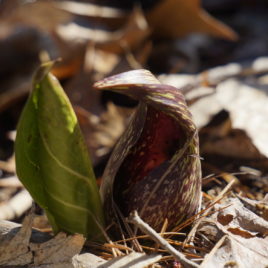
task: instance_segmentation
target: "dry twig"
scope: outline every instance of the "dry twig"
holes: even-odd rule
[[[134,211],[129,217],[128,221],[135,225],[135,226],[139,228],[145,233],[150,236],[150,238],[154,240],[156,242],[163,248],[169,252],[175,259],[179,261],[187,268],[187,267],[191,268],[195,268],[199,267],[199,265],[187,259],[183,254],[179,252],[173,247],[164,239],[153,229],[139,217],[137,211]]]

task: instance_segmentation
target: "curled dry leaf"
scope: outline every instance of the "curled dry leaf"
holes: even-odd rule
[[[246,131],[246,132],[260,152],[267,157],[268,155],[268,151],[267,138],[266,134],[268,130],[268,126],[266,118],[268,114],[268,99],[267,94],[268,90],[266,86],[263,86],[255,82],[251,83],[244,81],[234,79],[230,79],[223,82],[217,87],[216,99],[220,104],[224,108],[230,112],[232,123],[234,128],[242,129]]]
[[[212,17],[201,8],[199,0],[190,0],[186,1],[182,0],[163,0],[158,3],[155,7],[146,14],[146,17],[151,28],[153,28],[153,35],[160,37],[172,38],[181,37],[192,32],[202,32],[210,34],[214,36],[230,40],[237,40],[237,35],[231,28]],[[158,19],[163,18],[165,19]]]
[[[267,161],[268,151],[266,134],[268,130],[267,118],[268,112],[267,84],[262,80],[252,76],[250,82],[245,76],[245,74],[258,75],[263,72],[267,72],[267,67],[263,66],[267,63],[267,58],[259,58],[246,65],[235,63],[230,64],[220,67],[213,68],[196,76],[182,75],[162,76],[160,81],[176,86],[185,86],[188,84],[197,88],[194,92],[202,91],[210,93],[208,95],[204,95],[190,106],[193,117],[198,127],[201,128],[208,124],[209,128],[202,130],[205,137],[202,141],[202,153],[218,154],[220,156],[240,158],[244,160],[257,159],[251,166],[258,168],[267,169],[268,164]],[[217,125],[209,125],[216,114],[222,113],[223,109],[229,116],[229,118]],[[210,87],[202,87],[202,84],[216,86],[215,91]],[[191,97],[191,92],[185,95]]]
[[[221,205],[217,205],[214,207],[220,211],[217,214],[217,220],[220,225],[221,230],[225,232],[229,232],[239,236],[247,238],[248,237],[253,237],[257,235],[259,236],[263,236],[267,233],[268,227],[268,222],[245,207],[238,198],[231,198],[227,204]],[[230,205],[228,208],[223,208],[227,206]]]
[[[213,221],[207,222],[203,220],[198,232],[205,234],[210,241],[218,241],[210,252],[206,256],[201,266],[202,268],[213,267],[227,267],[231,266],[240,267],[267,267],[268,263],[268,242],[266,237],[268,228],[268,222],[263,219],[248,209],[240,202],[238,198],[231,198],[222,204],[218,204],[215,206],[216,212],[212,217]]]
[[[267,140],[266,134],[268,130],[268,126],[266,118],[268,114],[267,104],[268,102],[267,94],[268,90],[266,85],[262,85],[254,78],[250,83],[244,79],[238,79],[230,78],[217,85],[216,92],[215,94],[202,99],[195,105],[191,109],[194,116],[199,114],[200,115],[204,109],[209,110],[211,114],[216,113],[223,109],[229,112],[233,128],[243,130],[250,139],[253,144],[248,151],[256,156],[258,150],[262,156],[268,157],[268,148],[266,140]],[[241,153],[241,158],[247,154]],[[211,103],[213,110],[209,108]],[[258,61],[254,61],[253,64]],[[236,143],[237,145],[242,143]]]
[[[268,221],[268,194],[266,194],[266,195],[263,199],[258,201],[247,198],[240,196],[238,196],[238,197],[245,206],[258,215],[259,215],[267,221]],[[268,231],[267,229],[267,233],[268,235]]]
[[[232,123],[231,119],[226,111],[223,110],[214,116],[209,124],[200,130],[200,138],[202,142],[201,150],[203,154],[212,154],[241,159],[246,159],[250,160],[255,159],[264,159],[260,152],[253,143],[251,138],[247,134],[244,130],[238,129],[234,129]],[[225,112],[226,118],[219,121],[218,117],[223,115]],[[212,123],[215,122],[215,125]]]
[[[246,238],[235,239],[232,237],[226,237],[221,246],[210,254],[207,255],[204,260],[200,267],[201,268],[214,268],[239,267],[250,268],[254,267],[263,268],[267,267],[268,263],[268,244],[267,240],[257,238],[245,239]]]

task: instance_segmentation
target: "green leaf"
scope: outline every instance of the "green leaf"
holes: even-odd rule
[[[46,212],[54,231],[57,232],[61,230],[70,233],[80,233],[89,238],[95,238],[99,235],[98,240],[102,238],[100,229],[104,226],[103,213],[98,189],[86,146],[74,112],[68,99],[58,81],[49,71],[53,63],[50,62],[41,66],[34,79],[33,90],[26,104],[21,116],[18,126],[15,146],[16,164],[17,172],[18,176],[33,198]]]

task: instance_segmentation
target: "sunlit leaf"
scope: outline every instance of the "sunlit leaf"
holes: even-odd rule
[[[55,232],[61,230],[71,233],[81,233],[90,238],[100,235],[100,227],[103,223],[102,209],[97,186],[88,153],[74,112],[68,99],[56,78],[49,73],[52,63],[47,63],[39,69],[34,79],[33,90],[26,104],[17,129],[17,135],[15,147],[17,174],[21,181],[31,194],[34,199],[46,212]]]

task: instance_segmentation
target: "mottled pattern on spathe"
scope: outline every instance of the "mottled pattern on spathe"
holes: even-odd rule
[[[115,187],[119,193],[126,194],[131,187],[146,176],[147,176],[150,171],[158,166],[165,161],[171,158],[184,142],[185,138],[184,133],[179,125],[171,118],[163,113],[158,111],[151,107],[148,107],[147,114],[141,135],[135,145],[129,150],[128,154],[123,163],[117,172],[118,182],[115,179]],[[162,131],[158,131],[161,127]]]
[[[160,84],[160,82],[153,76],[151,74],[148,70],[134,70],[132,71],[123,73],[119,76],[115,76],[109,77],[95,83],[93,87],[100,88],[105,88],[111,87],[115,85],[119,87],[124,85],[125,89],[128,85],[136,84],[135,85],[151,84]],[[143,78],[147,77],[146,78],[146,79]]]
[[[125,217],[134,210],[138,210],[139,215],[156,230],[160,230],[166,218],[168,219],[168,229],[172,229],[183,220],[192,216],[197,212],[200,206],[201,188],[201,172],[198,143],[198,137],[196,128],[181,91],[169,85],[162,85],[150,72],[143,70],[135,70],[108,78],[96,84],[97,88],[108,89],[125,94],[140,101],[138,108],[125,132],[120,139],[116,146],[103,175],[104,182],[101,188],[101,193],[107,215],[108,224],[118,220],[117,207]]]
[[[150,225],[154,226],[155,229],[160,230],[163,223],[163,218],[167,218],[169,221],[169,225],[174,227],[179,221],[195,214],[200,200],[200,195],[194,195],[200,187],[200,182],[190,175],[192,170],[195,166],[196,159],[192,157],[187,157],[193,160],[191,165],[188,161],[185,166],[183,162],[173,166],[168,162],[159,167],[152,173],[137,184],[130,188],[128,195],[129,203],[126,200],[129,210],[138,209],[141,215]],[[162,180],[161,187],[157,187],[156,191],[152,194],[152,190],[157,183]],[[168,166],[172,166],[167,174],[165,171],[168,170]],[[186,155],[192,152],[185,152]],[[150,200],[149,203],[145,201]]]

